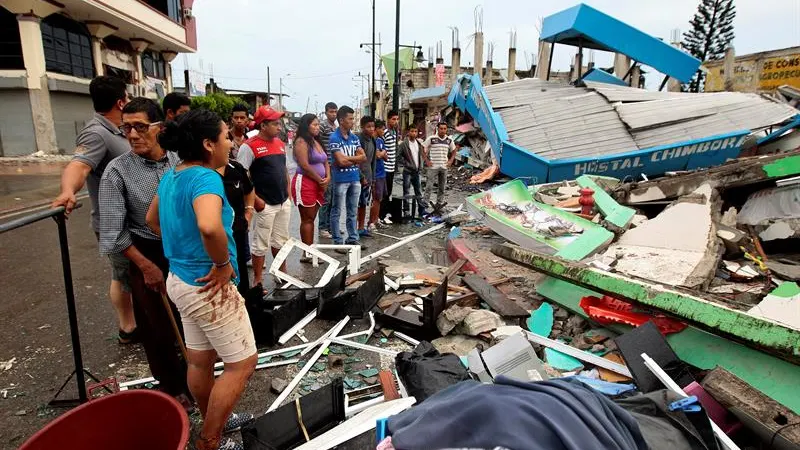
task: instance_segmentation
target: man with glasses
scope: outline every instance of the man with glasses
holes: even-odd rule
[[[92,80],[89,87],[95,113],[78,135],[73,159],[62,172],[61,192],[52,203],[53,208],[63,206],[66,214],[70,214],[77,202],[76,194],[87,184],[91,204],[91,226],[99,240],[99,203],[98,198],[99,184],[104,171],[111,160],[130,151],[130,145],[119,127],[122,123],[122,111],[128,101],[125,82],[118,78],[107,76],[99,76]],[[136,322],[132,308],[128,275],[129,260],[120,254],[109,254],[112,271],[112,278],[110,288],[110,298],[118,318],[118,341],[122,344],[128,344],[136,341]]]
[[[109,162],[100,181],[100,252],[105,255],[122,254],[130,261],[129,277],[139,332],[152,374],[159,382],[163,391],[176,397],[186,393],[186,365],[179,359],[175,346],[176,338],[163,297],[166,293],[165,280],[168,273],[168,263],[164,253],[160,237],[146,224],[146,215],[161,179],[168,170],[179,163],[177,153],[164,151],[158,142],[164,116],[159,105],[150,99],[139,96],[126,105],[122,112],[122,123],[120,127],[130,144],[132,150]]]

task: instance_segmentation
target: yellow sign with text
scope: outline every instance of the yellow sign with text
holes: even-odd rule
[[[759,90],[771,90],[783,85],[789,85],[800,88],[800,55],[790,55],[790,56],[770,58],[763,61],[762,69],[759,78]]]

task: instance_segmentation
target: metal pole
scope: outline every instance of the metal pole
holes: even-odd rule
[[[267,106],[271,106],[271,99],[270,101],[271,95],[270,74],[270,69],[268,65],[267,68]]]
[[[66,226],[66,218],[63,212],[54,217],[58,227],[59,241],[62,261],[66,300],[74,360],[75,374],[77,384],[79,401],[82,404],[88,402],[82,358],[77,315],[73,287],[70,259]]]
[[[550,81],[550,74],[552,71],[552,64],[554,52],[555,44],[555,38],[551,44],[550,52],[548,66],[548,72],[546,75],[546,81]]]
[[[372,44],[371,48],[372,54],[372,69],[370,77],[369,86],[369,100],[368,98],[370,113],[371,116],[375,117],[376,113],[375,109],[375,105],[373,100],[375,69],[375,4],[375,0],[372,0]]]
[[[282,98],[282,77],[280,77],[279,80],[279,97],[278,101],[279,105],[279,108],[281,112],[283,111]]]
[[[187,97],[191,97],[191,90],[189,82],[190,82],[189,77],[189,70],[185,68],[184,73],[185,94]]]
[[[399,91],[400,87],[399,72],[399,52],[400,44],[399,46],[400,30],[400,0],[396,0],[396,19],[395,42],[394,80],[393,87],[393,110],[399,112]]]
[[[670,76],[668,75],[666,75],[663,80],[660,86],[659,91],[663,91],[664,88],[667,84],[669,80]]]

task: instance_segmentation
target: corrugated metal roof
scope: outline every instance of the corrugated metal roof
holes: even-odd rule
[[[723,92],[704,94],[648,91],[634,88],[586,81],[587,88],[576,87],[562,83],[531,78],[486,87],[485,91],[493,109],[501,116],[512,142],[541,156],[552,160],[610,155],[690,140],[747,129],[753,131],[777,124],[797,115],[797,110],[787,105],[753,94]]]

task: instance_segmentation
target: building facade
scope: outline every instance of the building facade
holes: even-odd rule
[[[197,46],[196,23],[191,11],[194,0],[0,0],[0,105],[0,156],[26,155],[39,151],[51,154],[68,154],[73,152],[75,137],[92,115],[93,110],[88,88],[92,78],[101,75],[118,76],[126,81],[131,95],[159,98],[172,91],[171,63],[178,53],[194,52]]]
[[[709,61],[704,64],[707,71],[707,76],[704,88],[705,92],[733,91],[740,92],[774,93],[779,87],[787,85],[800,90],[800,47],[787,48],[739,56],[735,56],[727,72],[725,71],[726,60]]]

